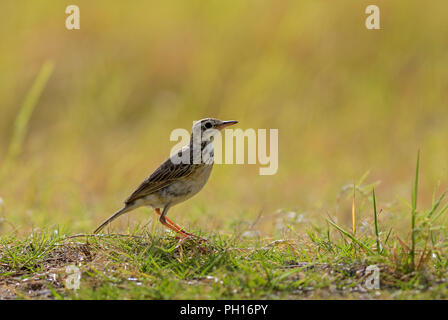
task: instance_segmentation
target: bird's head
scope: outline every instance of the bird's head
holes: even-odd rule
[[[234,124],[238,123],[237,121],[233,120],[223,121],[218,119],[212,118],[206,118],[195,122],[193,126],[193,131],[199,130],[200,128],[201,132],[203,132],[210,129],[221,130],[226,127]]]
[[[223,129],[231,125],[238,123],[237,121],[233,120],[223,121],[218,119],[212,118],[206,118],[201,120],[197,121],[193,124],[192,133],[194,135],[198,134],[196,133],[201,133],[201,136],[203,140],[208,140],[209,138],[214,136],[217,132],[218,131]]]

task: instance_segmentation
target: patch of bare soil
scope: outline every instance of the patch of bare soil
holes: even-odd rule
[[[41,263],[37,267],[41,272],[31,273],[27,270],[11,270],[8,266],[2,265],[2,272],[7,275],[0,278],[0,299],[48,299],[53,296],[52,289],[56,292],[64,289],[64,282],[67,276],[65,268],[69,265],[79,265],[83,263],[92,261],[94,254],[89,246],[85,244],[64,244],[56,248],[47,254]]]

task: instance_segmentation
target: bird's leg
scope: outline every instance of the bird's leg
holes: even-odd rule
[[[159,219],[161,223],[170,229],[182,235],[183,237],[194,236],[194,235],[184,230],[178,225],[168,218],[166,216],[167,207],[166,206],[162,214],[159,208],[156,208],[155,211],[160,217],[160,219]]]
[[[166,223],[167,221],[171,226],[172,227],[176,229],[176,232],[181,230],[181,227],[176,224],[167,217],[165,216]],[[161,213],[159,208],[155,208],[154,211],[160,216],[163,214]],[[170,229],[172,229],[171,227]]]
[[[168,207],[165,207],[163,212],[161,213],[159,208],[156,208],[155,211],[160,217],[159,221],[164,225],[166,226],[177,233],[181,234],[184,238],[187,237],[194,237],[201,241],[205,242],[207,240],[203,238],[188,232],[183,229],[182,228],[167,217],[166,216],[167,211]]]
[[[161,221],[161,223],[165,225],[171,229],[172,230],[178,232],[182,231],[182,228],[176,224],[167,217],[166,216],[164,217],[165,223]],[[159,208],[155,208],[157,209],[154,209],[156,213],[160,216],[162,215]],[[168,223],[169,225],[169,226],[167,225]]]

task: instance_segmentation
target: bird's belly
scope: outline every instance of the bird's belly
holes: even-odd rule
[[[201,170],[200,170],[195,174],[191,176],[184,179],[180,180],[174,182],[168,186],[144,198],[144,203],[141,204],[150,206],[154,208],[162,208],[168,204],[173,205],[177,204],[186,200],[192,197],[200,191],[206,183],[211,172],[212,166],[208,165]]]
[[[195,174],[189,177],[176,182],[167,187],[163,189],[162,193],[172,200],[169,202],[173,205],[184,201],[192,197],[198,193],[203,187],[206,183],[209,177],[212,167],[211,165],[206,165],[202,170],[198,170]]]

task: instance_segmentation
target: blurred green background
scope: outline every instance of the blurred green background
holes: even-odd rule
[[[55,66],[30,119],[22,150],[0,182],[0,232],[28,232],[32,229],[64,225],[71,232],[89,231],[121,206],[122,202],[168,155],[175,142],[169,142],[170,131],[176,128],[190,129],[193,120],[208,117],[239,120],[239,128],[279,128],[279,170],[275,176],[258,176],[259,165],[216,165],[208,184],[200,194],[170,211],[170,217],[178,223],[211,231],[231,231],[234,221],[253,221],[261,213],[267,217],[258,230],[271,235],[273,223],[268,217],[277,217],[279,209],[302,211],[307,219],[321,221],[329,214],[350,223],[350,200],[340,200],[341,189],[370,170],[367,182],[381,181],[377,193],[380,203],[393,217],[396,198],[410,199],[417,149],[422,151],[421,200],[429,204],[434,189],[443,190],[447,187],[448,22],[446,1],[287,1],[215,1],[38,1],[3,1],[0,6],[0,161],[4,161],[14,130],[14,122],[24,100],[43,64],[48,60]],[[123,231],[127,226],[148,222],[148,209],[140,209],[114,222],[113,229]],[[366,30],[364,10],[369,3],[381,8],[381,30]],[[65,28],[65,7],[71,4],[79,5],[82,29],[70,31]],[[371,216],[366,209],[361,218]]]

